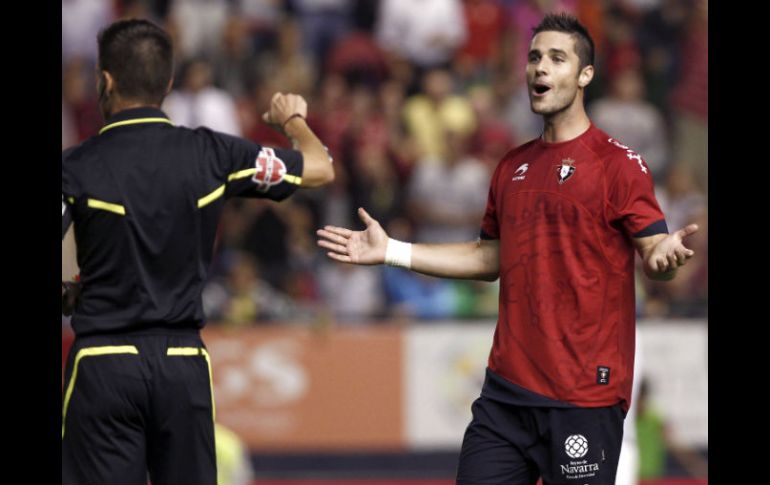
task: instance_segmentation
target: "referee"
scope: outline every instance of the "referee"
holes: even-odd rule
[[[81,280],[71,322],[76,336],[66,364],[62,427],[62,480],[63,484],[146,485],[149,477],[153,485],[215,485],[214,406],[210,359],[198,331],[205,324],[201,296],[211,258],[217,225],[226,198],[236,196],[284,200],[300,187],[317,187],[333,181],[334,172],[325,148],[304,121],[308,105],[301,96],[277,93],[263,119],[279,128],[293,141],[295,150],[269,148],[205,128],[191,129],[175,126],[159,108],[172,83],[172,41],[162,29],[145,20],[124,20],[114,23],[99,34],[99,103],[106,122],[99,134],[62,153],[62,237],[73,222]]]

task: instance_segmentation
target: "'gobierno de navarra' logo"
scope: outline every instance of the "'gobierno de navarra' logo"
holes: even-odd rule
[[[587,454],[588,450],[588,441],[583,435],[577,434],[568,437],[565,442],[565,452],[569,457],[574,459],[581,458]]]

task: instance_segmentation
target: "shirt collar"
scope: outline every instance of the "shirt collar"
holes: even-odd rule
[[[109,117],[104,125],[98,133],[101,134],[116,127],[144,123],[163,123],[172,124],[167,115],[160,109],[153,107],[140,107],[123,110]]]

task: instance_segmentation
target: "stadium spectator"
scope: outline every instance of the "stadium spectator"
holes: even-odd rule
[[[388,69],[387,60],[384,53],[374,40],[370,33],[362,30],[355,30],[341,38],[330,51],[326,61],[326,72],[343,76],[351,84],[364,83],[373,87],[379,86],[388,76]]]
[[[96,65],[97,55],[97,49],[93,41],[100,29],[114,20],[116,15],[112,2],[106,2],[102,0],[64,0],[61,5],[62,51],[62,64],[68,63],[74,59],[84,62],[90,67]]]
[[[436,69],[428,72],[423,79],[424,94],[417,94],[407,99],[403,108],[403,117],[407,132],[415,141],[418,157],[434,161],[446,155],[447,151],[445,132],[450,127],[454,130],[468,134],[476,128],[476,122],[472,108],[467,98],[454,94],[453,81],[450,71],[442,69]]]
[[[238,435],[232,430],[218,422],[215,425],[215,435],[217,466],[217,485],[251,485],[254,474],[251,465],[248,449]]]
[[[183,58],[210,57],[215,55],[227,21],[229,8],[229,0],[173,0],[168,16],[168,20],[173,26],[176,36],[174,40],[179,53]]]
[[[237,100],[246,95],[250,86],[258,78],[259,70],[259,65],[255,50],[248,35],[247,21],[238,16],[232,15],[227,18],[223,31],[223,37],[211,62],[213,74],[213,84],[227,92]]]
[[[708,192],[708,5],[707,0],[695,0],[696,9],[689,23],[682,53],[682,67],[680,79],[671,94],[670,101],[674,109],[674,129],[676,134],[673,155],[675,161],[687,163],[701,190]]]
[[[418,90],[423,74],[431,69],[448,67],[457,49],[463,45],[467,37],[467,32],[460,0],[382,0],[376,26],[376,38],[378,43],[388,54],[391,71],[408,86],[409,94],[413,94]],[[404,68],[403,61],[407,61],[408,67]]]
[[[667,131],[664,118],[658,109],[644,100],[644,86],[641,74],[637,68],[629,67],[616,72],[610,81],[610,91],[608,96],[596,100],[587,107],[591,118],[600,129],[611,132],[629,146],[633,146],[644,159],[658,182],[668,170],[668,154]]]
[[[373,319],[382,317],[385,311],[383,293],[381,286],[381,268],[376,268],[323,263],[318,270],[318,278],[319,286],[323,299],[337,323],[346,325],[351,324],[364,325]]]
[[[686,31],[689,14],[688,0],[661,0],[660,5],[644,14],[636,33],[642,58],[647,95],[649,101],[665,112],[670,108],[669,92],[678,80],[682,61],[682,42]]]
[[[259,58],[259,66],[260,77],[272,90],[279,89],[284,89],[308,95],[312,92],[313,85],[319,71],[308,54],[303,49],[302,39],[303,33],[298,22],[293,19],[285,19],[282,24],[277,39],[277,45],[275,50],[266,52]]]
[[[515,144],[515,132],[510,129],[504,118],[501,105],[496,98],[492,88],[485,85],[478,85],[468,90],[468,97],[478,122],[478,128],[473,136],[471,151],[484,163],[488,166],[490,173],[507,150]]]
[[[491,174],[486,165],[469,153],[471,135],[457,130],[448,129],[445,134],[448,150],[446,156],[436,160],[421,160],[416,164],[408,189],[408,205],[411,219],[416,221],[415,241],[444,243],[463,242],[473,239],[477,234],[479,221],[483,215],[486,201],[486,191]]]
[[[235,136],[241,136],[241,129],[234,100],[229,93],[213,85],[213,75],[211,65],[205,60],[199,58],[192,60],[181,68],[179,88],[169,93],[163,104],[163,109],[176,124],[192,128],[205,127]]]
[[[351,168],[351,176],[350,193],[352,207],[366,206],[372,208],[372,212],[378,214],[379,218],[386,224],[403,214],[405,190],[399,181],[395,167],[384,146],[373,143],[362,141],[354,150],[354,158]]]
[[[62,80],[62,103],[64,108],[63,117],[68,126],[62,126],[64,134],[70,136],[69,147],[80,142],[95,134],[100,126],[100,118],[97,103],[91,94],[95,89],[89,65],[81,59],[73,58],[63,65]]]
[[[283,21],[286,17],[286,7],[284,1],[268,0],[236,0],[235,16],[243,22],[250,42],[251,51],[258,55],[266,51],[274,50],[277,43],[277,37]]]
[[[302,42],[304,50],[312,62],[314,68],[320,71],[324,69],[324,63],[330,50],[335,43],[349,32],[353,27],[353,18],[354,0],[288,0],[290,9],[297,20],[299,30],[302,34]]]
[[[227,261],[224,264],[226,268],[224,277],[214,279],[205,286],[202,297],[205,313],[208,319],[230,328],[250,326],[258,322],[285,321],[304,318],[301,308],[287,296],[260,278],[259,266],[256,260],[250,254],[234,250],[219,256]]]
[[[665,425],[663,419],[651,398],[649,389],[650,381],[643,378],[638,399],[638,413],[636,423],[636,428],[640,456],[639,465],[639,478],[645,480],[661,478],[665,469],[666,451]]]
[[[507,18],[504,8],[498,0],[464,0],[463,5],[463,14],[466,24],[467,36],[465,42],[455,54],[454,71],[469,84],[473,82],[488,82],[492,75],[499,71],[503,63],[502,53],[503,37],[506,27]]]

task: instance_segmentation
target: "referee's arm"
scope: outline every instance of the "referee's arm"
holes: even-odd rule
[[[334,179],[334,172],[331,158],[326,149],[314,133],[308,126],[304,118],[296,117],[289,120],[285,125],[284,130],[286,134],[292,141],[297,149],[302,153],[304,162],[301,187],[316,187],[331,183]]]
[[[302,153],[303,159],[302,187],[316,187],[330,183],[334,180],[334,172],[332,164],[332,160],[323,144],[308,126],[305,119],[307,115],[307,103],[303,97],[295,94],[275,93],[271,100],[270,110],[262,115],[264,121],[277,127],[292,141],[294,148]]]

